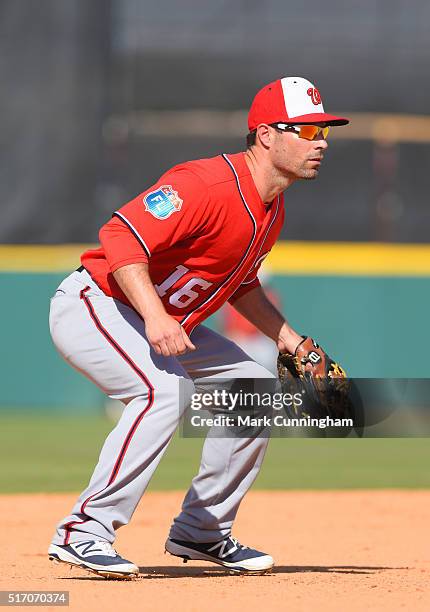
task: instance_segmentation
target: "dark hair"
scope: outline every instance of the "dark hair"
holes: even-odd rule
[[[253,131],[247,134],[246,139],[246,144],[247,148],[249,148],[255,145],[256,141],[256,130]]]

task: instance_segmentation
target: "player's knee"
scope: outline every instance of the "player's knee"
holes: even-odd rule
[[[186,377],[179,377],[175,380],[170,379],[161,381],[153,390],[154,402],[161,406],[169,406],[172,410],[177,411],[181,416],[184,411],[191,403],[192,397],[195,392],[195,386],[193,381]]]
[[[127,405],[136,400],[154,403],[160,406],[169,406],[174,410],[178,410],[181,414],[190,403],[192,396],[195,391],[195,386],[192,380],[186,377],[181,377],[173,378],[160,376],[156,382],[152,381],[148,384],[146,381],[136,382],[129,388],[123,390],[121,394],[110,395],[111,399],[119,399],[123,404]]]

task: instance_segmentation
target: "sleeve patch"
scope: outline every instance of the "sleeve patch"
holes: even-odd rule
[[[178,192],[173,189],[171,185],[162,185],[157,189],[146,194],[143,200],[145,206],[145,210],[152,214],[156,219],[163,220],[171,216],[175,212],[180,212],[183,202],[183,200],[179,197]]]

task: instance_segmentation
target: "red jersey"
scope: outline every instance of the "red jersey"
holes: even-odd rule
[[[153,186],[120,208],[100,230],[100,248],[87,251],[81,256],[81,262],[104,293],[132,306],[111,274],[124,265],[141,262],[148,263],[150,276],[167,312],[181,323],[188,334],[200,323],[217,310],[228,300],[232,303],[239,297],[260,284],[256,275],[260,265],[278,238],[284,219],[283,196],[278,196],[268,206],[263,203],[258,193],[245,160],[244,152],[183,163],[166,172]]]

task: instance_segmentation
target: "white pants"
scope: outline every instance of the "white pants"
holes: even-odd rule
[[[126,404],[121,418],[104,443],[98,462],[88,486],[79,497],[71,513],[58,524],[53,542],[57,544],[93,539],[103,539],[113,543],[116,529],[128,523],[171,439],[199,379],[273,378],[273,374],[249,358],[237,345],[203,326],[197,327],[191,336],[197,350],[178,357],[163,357],[156,354],[146,340],[144,322],[134,310],[104,294],[84,270],[73,273],[62,282],[51,301],[50,328],[54,344],[65,360],[95,383],[111,398],[121,400]],[[268,442],[267,438],[211,437],[210,431],[204,443],[200,468],[184,500],[181,511],[172,524],[170,537],[197,542],[209,542],[221,539],[229,534],[241,501],[257,475],[262,463]]]

